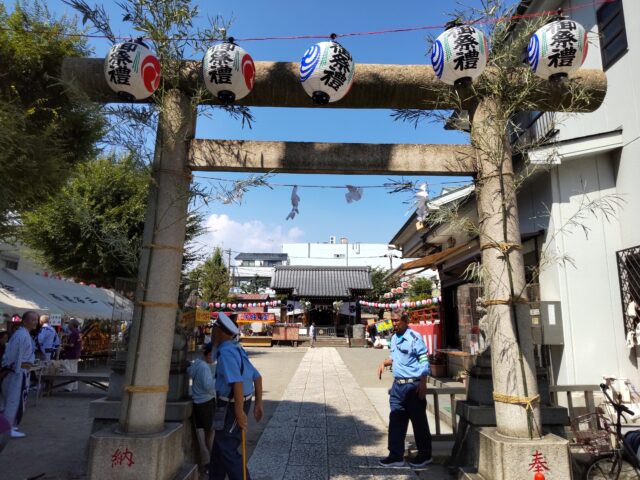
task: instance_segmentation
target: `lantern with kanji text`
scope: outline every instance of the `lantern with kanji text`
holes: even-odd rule
[[[527,57],[529,65],[536,75],[546,80],[559,80],[577,71],[585,60],[588,50],[587,35],[583,26],[577,22],[566,18],[562,18],[547,24],[538,30],[531,38],[528,46]]]
[[[247,96],[253,88],[255,80],[255,67],[252,57],[242,48],[234,43],[232,37],[229,40],[215,45],[207,50],[202,63],[202,73],[205,86],[222,104],[230,104]]]
[[[482,31],[470,25],[452,25],[442,33],[434,42],[431,53],[431,61],[435,74],[440,80],[449,85],[458,85],[470,82],[476,79],[485,70],[488,60],[488,46],[486,38]]]
[[[309,47],[302,57],[300,64],[300,80],[305,91],[312,99],[315,104],[323,105],[338,101],[344,97],[351,88],[355,67],[351,54],[340,44],[334,41],[327,41],[318,43]]]
[[[104,68],[105,78],[110,88],[118,94],[125,101],[143,100],[151,96],[159,87],[161,76],[161,67],[158,59],[140,39],[116,44],[111,47],[105,59]]]

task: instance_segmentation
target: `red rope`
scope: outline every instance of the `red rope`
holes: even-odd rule
[[[444,29],[447,25],[427,25],[423,26],[402,28],[360,32],[351,32],[336,34],[339,37],[347,37],[379,35],[393,33],[399,33],[437,29]],[[487,25],[548,16],[555,14],[557,10],[550,10],[541,12],[520,14],[506,17],[491,18],[478,20],[469,23],[475,25]],[[286,40],[315,39],[327,39],[332,36],[328,34],[308,35],[283,36],[255,37],[236,38],[236,42],[263,41]],[[610,3],[613,3],[622,0],[596,0],[596,1],[571,7],[563,8],[563,12],[571,12],[591,7],[595,7]],[[150,41],[169,41],[173,42],[182,41],[206,41],[212,39],[196,37],[171,37],[161,38],[143,37],[143,40]],[[57,35],[65,37],[72,37],[98,39],[110,38],[106,35],[88,34],[64,33],[58,32]],[[115,40],[128,40],[139,37],[135,35],[129,36],[114,37]],[[25,32],[29,33],[54,33],[49,30],[35,30]],[[0,28],[0,31],[13,31],[13,29],[7,28]]]

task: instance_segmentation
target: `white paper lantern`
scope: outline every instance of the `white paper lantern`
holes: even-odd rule
[[[587,35],[583,26],[577,22],[567,19],[561,19],[543,26],[531,37],[528,48],[528,61],[534,73],[545,80],[549,79],[553,80],[565,77],[577,71],[583,63],[586,57],[588,49]]]
[[[341,100],[351,88],[355,69],[355,65],[349,52],[339,43],[332,41],[326,41],[311,46],[304,54],[300,63],[300,79],[303,87],[307,94],[311,96],[314,103],[322,105]]]
[[[468,25],[462,25],[447,29],[437,38],[432,48],[431,57],[432,66],[438,78],[448,85],[452,85],[476,79],[484,70],[488,61],[488,45],[484,33],[480,30]]]
[[[217,44],[207,50],[202,63],[202,71],[205,87],[224,104],[230,104],[247,96],[253,88],[255,80],[255,67],[252,57],[242,48],[237,45],[230,38],[230,41]]]
[[[106,80],[111,89],[126,101],[142,100],[151,96],[157,89],[160,83],[161,75],[161,67],[158,58],[140,41],[127,41],[112,46],[105,59],[104,72]]]

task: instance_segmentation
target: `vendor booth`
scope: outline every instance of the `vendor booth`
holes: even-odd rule
[[[272,343],[276,318],[273,313],[255,312],[241,312],[237,313],[236,322],[240,330],[240,341],[243,346],[266,346],[270,347]]]
[[[60,326],[63,320],[73,317],[81,321],[83,341],[83,357],[105,356],[109,354],[112,339],[120,330],[120,325],[131,321],[133,313],[133,302],[113,291],[32,273],[7,269],[0,269],[0,308],[3,314],[22,314],[29,310],[49,315],[52,326]]]

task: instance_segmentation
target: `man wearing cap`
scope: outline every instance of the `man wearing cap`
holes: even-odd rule
[[[250,409],[252,397],[255,395],[254,418],[259,422],[263,415],[262,390],[262,378],[250,361],[246,353],[239,344],[232,340],[239,334],[238,326],[221,311],[213,326],[214,344],[217,350],[216,354],[217,362],[215,379],[216,391],[216,408],[213,425],[215,433],[209,471],[211,480],[224,480],[227,475],[230,480],[243,480],[243,466],[242,455],[238,452],[242,439],[242,430],[246,430],[248,425],[247,415]],[[249,471],[246,478],[250,480]]]
[[[394,381],[390,393],[390,413],[388,435],[388,445],[389,455],[378,462],[381,466],[391,468],[399,468],[404,467],[405,440],[409,419],[412,423],[418,454],[408,462],[411,468],[422,468],[432,462],[432,453],[431,436],[426,415],[426,404],[427,378],[430,372],[428,357],[428,351],[421,336],[414,331],[408,328],[408,314],[393,312],[392,317],[394,334],[391,340],[390,353],[390,358],[384,360],[379,366],[378,375],[380,380],[386,366],[393,366]]]
[[[33,311],[27,311],[22,317],[22,321],[19,327],[10,338],[2,362],[2,369],[10,371],[1,383],[2,403],[0,409],[12,427],[10,435],[13,438],[21,438],[27,436],[18,430],[16,426],[21,420],[26,403],[26,394],[28,390],[28,370],[35,361],[33,342],[30,333],[37,327],[39,318],[37,313]]]
[[[52,359],[60,345],[60,340],[54,328],[49,323],[49,315],[40,315],[39,324],[40,322],[40,330],[37,337],[40,358],[46,362]]]

